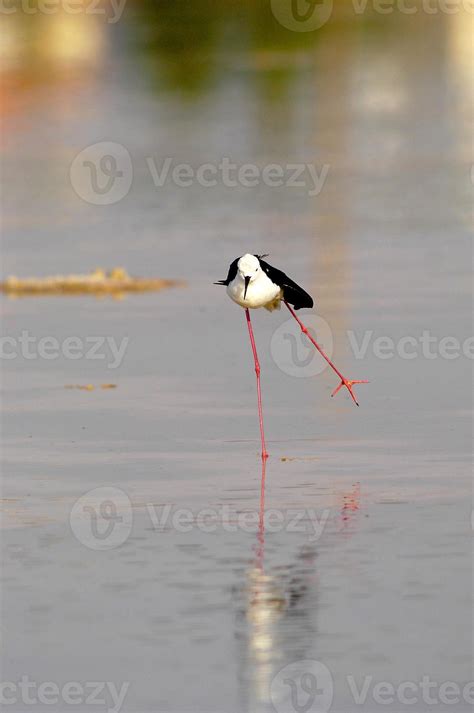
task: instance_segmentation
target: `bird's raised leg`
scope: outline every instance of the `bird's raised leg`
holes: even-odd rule
[[[248,307],[245,310],[247,323],[250,339],[254,359],[257,384],[258,407],[262,450],[261,456],[264,461],[268,456],[266,449],[264,433],[263,417],[261,396],[260,377],[260,366],[258,358],[254,336]]]
[[[359,407],[359,404],[356,399],[352,388],[354,384],[369,383],[367,380],[349,380],[345,378],[332,362],[319,345],[312,337],[306,327],[298,317],[290,305],[285,300],[284,302],[288,309],[299,325],[302,331],[312,343],[321,355],[341,380],[340,384],[336,388],[331,395],[332,398],[343,386],[347,388],[355,404]]]

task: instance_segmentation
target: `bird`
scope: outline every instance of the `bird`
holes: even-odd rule
[[[247,324],[253,356],[256,375],[259,420],[262,452],[261,456],[264,461],[269,457],[265,440],[260,378],[261,370],[249,310],[263,307],[270,312],[276,309],[280,309],[283,302],[306,336],[341,380],[330,396],[336,395],[343,387],[347,388],[354,403],[359,406],[353,390],[355,384],[370,383],[366,380],[347,380],[329,358],[297,315],[296,310],[314,307],[313,298],[282,271],[272,266],[264,260],[269,254],[246,254],[233,260],[229,268],[227,278],[213,283],[217,285],[225,286],[229,297],[245,310]]]

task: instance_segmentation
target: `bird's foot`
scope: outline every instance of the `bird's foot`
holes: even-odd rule
[[[342,387],[346,387],[348,390],[352,399],[357,406],[360,406],[356,399],[352,387],[356,384],[365,384],[370,382],[367,380],[349,380],[342,378],[340,384],[336,388],[331,395],[331,397],[335,396],[339,391]]]
[[[265,450],[263,450],[261,454],[262,461],[264,461],[269,458],[269,453]]]

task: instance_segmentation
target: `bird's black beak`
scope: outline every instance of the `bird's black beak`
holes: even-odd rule
[[[246,294],[250,280],[251,279],[250,276],[245,276],[244,279],[245,283],[244,296],[244,301],[246,298]]]

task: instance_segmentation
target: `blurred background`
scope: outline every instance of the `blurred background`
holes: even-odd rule
[[[438,232],[446,233],[446,220],[468,221],[470,204],[470,110],[472,103],[472,16],[457,2],[448,14],[435,5],[411,3],[388,6],[389,14],[377,12],[377,3],[335,3],[327,20],[315,31],[293,31],[279,22],[269,2],[148,2],[124,0],[96,5],[76,2],[73,13],[59,2],[50,2],[45,13],[33,5],[13,5],[3,17],[2,48],[4,92],[3,115],[5,228],[9,233],[4,248],[5,271],[49,272],[114,259],[139,272],[150,264],[149,246],[158,270],[181,276],[203,268],[211,278],[231,260],[238,246],[250,238],[251,246],[296,252],[310,240],[314,279],[326,280],[329,269],[343,290],[348,268],[347,252],[353,245],[362,261],[375,241],[384,240],[388,231],[392,240],[422,241],[429,269]],[[156,188],[146,161],[151,157],[159,169],[166,156],[196,166],[228,156],[239,164],[306,161],[329,166],[328,183],[317,197],[302,188],[191,187],[185,191],[169,184]],[[99,209],[80,199],[68,177],[73,158],[87,146],[106,140],[122,144],[130,154],[134,172],[130,191],[120,202]],[[273,9],[284,15],[288,0],[273,0]],[[221,251],[211,265],[207,239]],[[426,224],[426,236],[417,230],[421,215]],[[326,6],[301,4],[320,14]],[[181,259],[192,243],[192,260]]]
[[[472,676],[471,519],[472,357],[427,357],[419,346],[415,358],[381,358],[372,347],[375,337],[453,337],[462,343],[472,335],[472,131],[473,75],[472,10],[461,2],[300,2],[285,0],[101,0],[13,0],[2,8],[2,276],[40,277],[122,266],[133,276],[184,279],[186,286],[121,299],[86,297],[1,298],[3,333],[15,339],[25,330],[34,337],[126,339],[126,357],[113,369],[109,359],[17,357],[3,360],[3,456],[5,680],[17,681],[25,674],[37,681],[129,681],[126,711],[297,711],[270,692],[281,667],[310,659],[327,665],[334,683],[335,710],[354,710],[347,675],[396,683],[430,674],[433,679],[466,682]],[[229,504],[238,512],[259,509],[260,476],[254,378],[243,314],[213,282],[226,276],[230,261],[245,252],[264,253],[315,296],[316,312],[330,326],[336,363],[349,378],[371,379],[358,392],[362,408],[355,410],[345,394],[328,398],[337,383],[327,370],[292,375],[272,337],[288,317],[259,311],[253,319],[261,359],[268,442],[266,507],[328,509],[328,524],[317,543],[300,533],[184,533],[155,531],[145,505],[170,503],[191,509]],[[70,532],[70,508],[86,491],[103,486],[120,488],[133,504],[133,531],[125,543],[104,552],[87,547]],[[223,160],[259,168],[311,164],[321,180],[317,187],[306,170],[299,185],[224,181],[220,172],[214,186],[194,179],[185,186],[171,176],[174,166],[218,166]],[[349,329],[360,345],[368,333],[367,350],[358,358],[347,333]],[[71,384],[95,386],[90,392],[63,388]],[[300,342],[298,368],[309,354]],[[377,709],[370,695],[360,710]],[[429,710],[422,700],[412,710]]]

